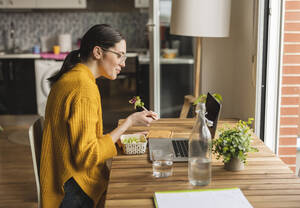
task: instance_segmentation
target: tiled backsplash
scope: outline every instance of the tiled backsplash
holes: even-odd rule
[[[93,25],[103,23],[111,25],[121,32],[121,33],[125,38],[127,42],[127,48],[145,48],[147,39],[146,26],[148,15],[144,13],[134,12],[129,13],[121,12],[68,12],[64,13],[52,12],[27,12],[22,13],[18,12],[14,13],[8,12],[0,12],[0,50],[4,48],[6,40],[6,35],[10,30],[11,21],[14,24],[15,30],[16,43],[20,49],[25,50],[31,49],[35,45],[40,45],[40,36],[48,36],[52,37],[59,34],[66,33],[70,33],[75,44],[77,39],[82,37],[85,32]]]

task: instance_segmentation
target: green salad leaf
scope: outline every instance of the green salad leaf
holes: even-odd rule
[[[122,140],[122,143],[125,144],[131,144],[142,143],[146,142],[146,139],[144,138],[130,137],[128,138],[126,138]]]
[[[140,108],[144,107],[144,103],[142,101],[139,96],[134,96],[133,98],[129,100],[130,105],[131,104],[135,104],[134,105],[135,110],[137,107],[142,107]]]

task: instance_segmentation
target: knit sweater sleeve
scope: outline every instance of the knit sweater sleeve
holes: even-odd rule
[[[105,160],[112,157],[116,155],[117,153],[115,146],[110,135],[109,134],[103,135],[97,135],[98,130],[96,126],[102,125],[102,116],[100,116],[100,120],[97,112],[99,107],[96,102],[91,99],[87,98],[81,98],[73,104],[71,108],[70,116],[68,120],[69,130],[69,141],[71,148],[71,153],[74,160],[74,165],[76,169],[84,169],[96,166],[101,163],[104,163]],[[97,122],[101,122],[100,124]]]

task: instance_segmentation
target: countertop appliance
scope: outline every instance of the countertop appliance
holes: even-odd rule
[[[61,66],[62,68],[63,61],[47,60],[41,60],[37,59],[36,61],[35,59],[35,67],[36,87],[36,93],[37,111],[40,116],[44,116],[45,112],[46,104],[48,95],[50,91],[50,84],[48,80],[47,79],[55,73],[60,70]]]

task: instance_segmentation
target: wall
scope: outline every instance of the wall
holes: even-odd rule
[[[285,163],[287,163],[292,170],[296,171],[296,146],[298,136],[300,107],[299,103],[300,101],[299,97],[300,89],[300,49],[300,1],[284,1],[285,5],[284,30],[283,39],[284,43],[283,50],[282,79],[281,87],[280,120],[280,130],[278,154]],[[298,157],[297,160],[300,160]]]
[[[127,41],[127,48],[145,48],[147,39],[146,26],[148,15],[135,10],[129,13],[127,12],[90,12],[86,11],[80,12],[81,11],[55,12],[46,11],[20,12],[0,12],[0,50],[3,50],[6,40],[6,34],[10,29],[11,22],[14,23],[16,31],[17,45],[23,50],[31,49],[33,45],[40,45],[39,38],[42,36],[54,36],[61,33],[71,33],[74,43],[93,25],[103,23],[109,24],[118,29],[125,37]]]
[[[224,118],[238,118],[246,120],[249,117],[254,117],[255,113],[255,71],[252,67],[252,54],[255,49],[254,47],[256,44],[253,39],[253,23],[254,19],[253,0],[242,1],[238,0],[232,0],[231,11],[230,36],[226,38],[203,38],[202,69],[202,92],[206,93],[207,91],[220,93],[223,97],[222,116]]]

